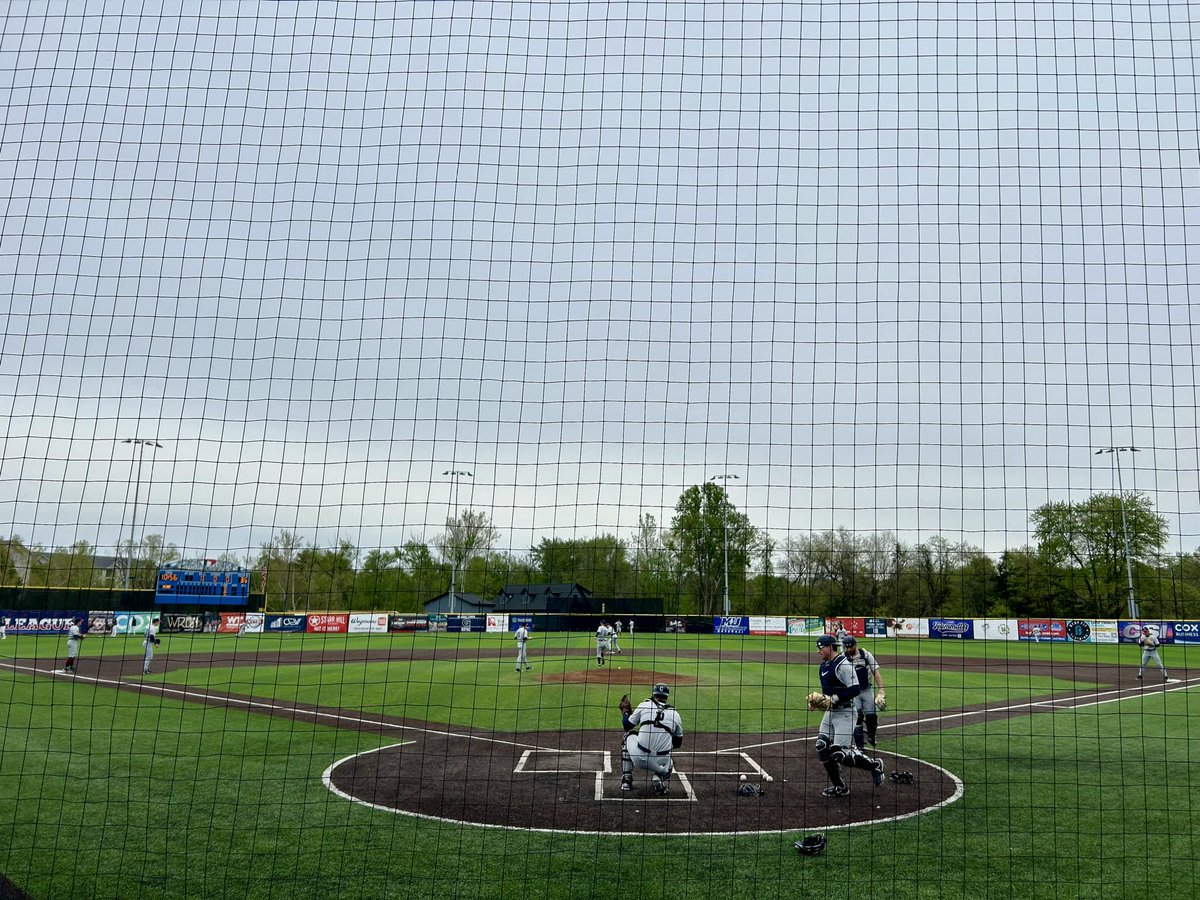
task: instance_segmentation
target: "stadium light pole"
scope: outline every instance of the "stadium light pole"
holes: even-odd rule
[[[728,529],[728,480],[739,480],[739,475],[728,473],[711,476],[710,481],[722,483],[723,491],[723,517],[724,547],[724,594],[723,613],[727,618],[730,614],[729,568]]]
[[[137,465],[132,504],[129,545],[129,551],[126,563],[124,586],[125,591],[130,590],[130,579],[133,562],[136,516],[144,452],[145,448],[162,449],[162,445],[157,440],[136,438],[123,439],[121,443],[131,445],[137,448]]]
[[[460,469],[445,470],[442,474],[450,478],[453,486],[452,498],[454,526],[456,528],[461,527],[456,520],[459,514],[458,491],[461,478],[466,477],[474,478],[472,472]],[[449,596],[449,614],[455,614],[455,584],[456,578],[461,577],[461,573],[458,562],[457,548],[452,545],[451,549],[454,554],[452,561],[452,573]],[[453,539],[454,535],[453,529],[449,529],[448,537]]]
[[[1120,453],[1125,452],[1135,453],[1141,451],[1135,447],[1109,447],[1096,450],[1094,455],[1107,454],[1112,454],[1115,465],[1119,493],[1118,498],[1121,517],[1128,585],[1128,611],[1130,618],[1135,620],[1139,617],[1135,595],[1130,552],[1130,547],[1127,520],[1123,498],[1123,485],[1120,464]]]

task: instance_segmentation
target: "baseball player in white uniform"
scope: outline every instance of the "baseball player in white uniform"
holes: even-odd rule
[[[529,633],[525,624],[521,624],[514,633],[514,639],[516,642],[518,652],[516,664],[516,671],[521,672],[523,666],[525,670],[531,669],[527,656],[527,642],[529,637]]]
[[[868,651],[858,647],[856,637],[848,636],[842,640],[844,655],[853,667],[860,687],[860,692],[855,699],[856,721],[853,733],[854,743],[859,752],[863,752],[867,741],[875,748],[878,723],[877,701],[886,701],[881,670],[874,656]]]
[[[619,645],[619,641],[622,631],[622,624],[621,620],[617,619],[611,629],[610,646],[610,652],[616,654],[623,653]]]
[[[143,675],[151,674],[151,663],[154,656],[154,648],[161,643],[157,635],[158,628],[160,620],[157,617],[152,619],[147,628],[143,641],[144,649]]]
[[[623,698],[622,711],[622,723],[625,733],[622,744],[622,791],[632,791],[634,769],[638,768],[652,773],[652,785],[654,792],[665,796],[673,769],[671,753],[682,745],[684,731],[678,710],[669,704],[670,687],[663,682],[653,685],[651,697],[631,709],[627,698]]]
[[[72,622],[69,628],[67,636],[67,658],[65,662],[63,671],[66,673],[75,673],[76,669],[76,659],[79,651],[80,643],[84,637],[80,625],[81,620],[77,619]]]
[[[821,691],[829,705],[823,716],[816,741],[816,752],[832,783],[822,791],[824,796],[834,798],[850,795],[850,788],[842,778],[840,767],[864,769],[871,772],[876,787],[884,781],[884,765],[882,759],[872,759],[859,752],[853,742],[853,731],[857,714],[854,698],[862,691],[854,667],[837,649],[837,639],[831,635],[822,635],[817,638],[817,647],[821,662],[819,668]]]
[[[596,655],[598,665],[603,666],[605,661],[605,657],[609,648],[609,641],[610,637],[613,633],[606,620],[602,620],[596,632]]]
[[[1138,643],[1142,650],[1141,662],[1136,677],[1141,680],[1145,669],[1150,662],[1156,663],[1162,671],[1164,682],[1170,679],[1158,651],[1160,641],[1156,635],[1152,634],[1148,627],[1143,625]]]

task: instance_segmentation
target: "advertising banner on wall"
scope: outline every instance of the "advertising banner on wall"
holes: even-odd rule
[[[972,620],[974,640],[1005,640],[1016,641],[1018,637],[1018,619],[986,619],[978,618]]]
[[[787,635],[787,618],[780,616],[751,616],[748,620],[749,633],[756,635]]]
[[[930,638],[967,640],[974,638],[973,620],[965,619],[931,618],[929,622],[929,634]]]
[[[1066,619],[1018,619],[1018,639],[1024,641],[1043,642],[1066,642],[1068,638],[1066,632]]]
[[[490,614],[486,616],[485,628],[488,633],[501,633],[509,631],[508,614]]]
[[[523,625],[531,633],[534,629],[535,620],[533,615],[520,615],[508,614],[508,621],[509,630],[514,632]]]
[[[928,627],[929,623],[927,619],[913,618],[897,618],[892,621],[889,631],[892,637],[908,638],[929,637]]]
[[[348,619],[347,633],[357,634],[368,633],[388,633],[388,615],[384,613],[350,613]]]
[[[161,633],[199,633],[203,631],[204,623],[203,615],[197,614],[165,613],[161,615],[160,626]]]
[[[1094,643],[1118,643],[1119,637],[1119,623],[1115,620],[1085,620],[1090,629],[1089,640]],[[1068,633],[1070,634],[1071,623],[1068,621]]]
[[[270,614],[266,616],[265,631],[269,633],[302,633],[306,631],[307,625],[307,618],[305,614]]]
[[[824,617],[792,617],[787,619],[787,632],[789,636],[816,636],[824,633],[825,623]]]
[[[887,637],[887,620],[883,618],[865,618],[864,623],[865,637],[871,637],[882,638]]]
[[[329,634],[336,633],[347,634],[349,622],[349,615],[344,613],[326,613],[324,614],[308,614],[306,623],[307,633],[314,633]]]
[[[1120,620],[1118,624],[1119,634],[1119,642],[1126,643],[1135,643],[1141,638],[1141,631],[1143,627],[1148,628],[1151,634],[1156,636],[1161,643],[1171,643],[1175,641],[1173,623],[1147,620]]]
[[[257,634],[262,634],[265,628],[265,614],[258,612],[245,613],[245,620],[246,626],[244,630],[246,633]]]
[[[117,611],[115,615],[115,621],[112,631],[113,635],[144,635],[152,619],[159,614],[152,611],[138,612],[129,612]]]
[[[448,615],[446,624],[448,632],[476,632],[481,633],[486,631],[486,621],[484,616],[472,616]]]
[[[713,616],[713,634],[744,635],[750,633],[750,618],[745,616]]]
[[[23,635],[65,635],[74,621],[81,618],[86,626],[90,621],[87,611],[65,612],[56,612],[52,615],[37,611],[25,611],[3,610],[0,613],[7,621],[7,631],[10,636]]]
[[[87,633],[90,635],[110,635],[115,627],[116,621],[116,615],[115,611],[90,611],[87,615]]]
[[[827,618],[825,633],[838,636],[843,630],[850,635],[859,638],[866,636],[865,625],[865,618],[859,617],[842,617],[838,618]]]
[[[234,633],[238,633],[245,628],[247,613],[220,613],[220,618],[217,632],[223,634]]]
[[[1190,621],[1176,621],[1168,623],[1173,633],[1174,642],[1182,644],[1196,644],[1200,643],[1200,622]]]
[[[429,620],[426,616],[404,615],[397,614],[389,616],[389,631],[394,632],[408,632],[425,631],[429,630]]]

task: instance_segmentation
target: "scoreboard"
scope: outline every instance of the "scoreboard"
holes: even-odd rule
[[[158,574],[156,589],[156,602],[160,604],[202,604],[209,600],[225,604],[245,604],[249,603],[250,583],[248,572],[242,571],[230,571],[179,569],[161,569]]]

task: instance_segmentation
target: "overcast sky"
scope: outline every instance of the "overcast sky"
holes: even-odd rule
[[[911,543],[938,534],[995,552],[1027,543],[1031,510],[1115,488],[1111,444],[1144,448],[1121,458],[1124,487],[1146,492],[1169,523],[1172,550],[1200,547],[1197,367],[1200,179],[1196,72],[1197,4],[928,2],[155,3],[60,3],[8,3],[0,13],[0,466],[0,531],[49,545],[85,539],[107,553],[131,531],[161,534],[193,556],[252,551],[284,527],[321,546],[345,537],[366,550],[437,533],[456,498],[446,470],[467,469],[457,502],[489,511],[507,547],[522,552],[545,536],[631,535],[643,511],[666,523],[682,489],[728,473],[732,501],[778,538],[841,526],[863,532],[890,529]],[[138,468],[129,437],[158,439],[163,449],[144,453],[137,523],[128,498]]]

